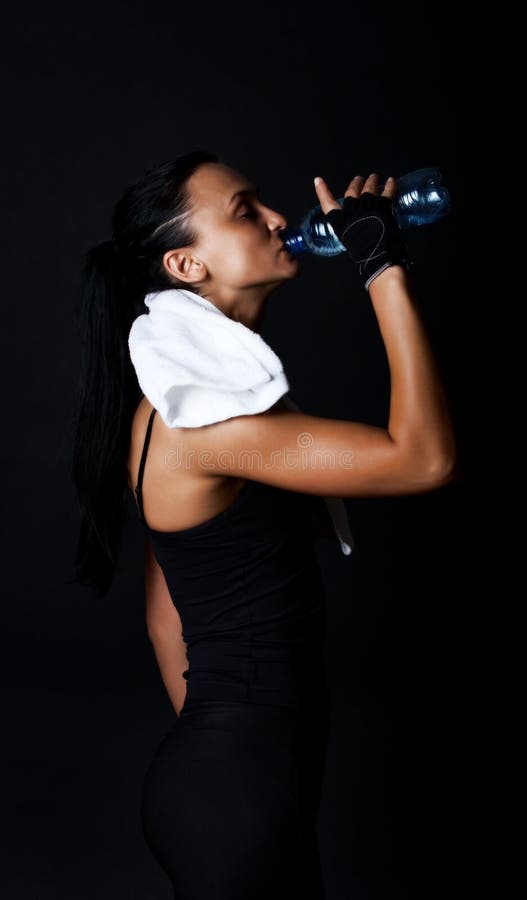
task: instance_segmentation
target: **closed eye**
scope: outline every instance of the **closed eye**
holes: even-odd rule
[[[237,217],[241,219],[246,218],[254,218],[258,215],[257,214],[255,210],[250,210]]]
[[[238,205],[238,211],[242,211],[242,215],[237,215],[237,218],[242,219],[250,219],[257,218],[258,214],[258,210],[251,204],[251,201],[246,200]],[[260,203],[260,192],[258,188],[257,190],[245,192],[252,194],[254,197],[256,202]]]

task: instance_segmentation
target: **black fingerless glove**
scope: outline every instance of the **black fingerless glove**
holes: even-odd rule
[[[391,265],[400,264],[409,272],[414,269],[402,233],[397,223],[392,210],[393,201],[385,196],[378,196],[365,191],[357,197],[347,196],[343,198],[342,208],[329,210],[325,218],[357,267],[366,291],[374,278]]]

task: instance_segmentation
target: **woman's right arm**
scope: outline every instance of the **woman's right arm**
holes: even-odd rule
[[[455,475],[456,446],[453,426],[437,366],[417,306],[409,276],[402,265],[393,264],[375,276],[368,288],[386,350],[390,373],[390,397],[389,420],[386,428],[342,420],[319,417],[280,408],[278,404],[262,414],[237,417],[198,429],[197,443],[208,450],[200,459],[204,474],[244,477],[307,493],[341,497],[416,493],[439,487],[451,481]],[[364,187],[374,184],[376,176],[370,176]],[[318,192],[323,201],[324,185]],[[357,190],[351,181],[349,192]]]

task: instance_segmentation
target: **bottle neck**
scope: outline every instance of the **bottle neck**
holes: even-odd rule
[[[292,227],[287,227],[280,232],[280,236],[287,250],[292,254],[297,255],[308,252],[308,248],[299,229]]]

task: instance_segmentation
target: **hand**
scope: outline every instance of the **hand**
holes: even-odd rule
[[[408,272],[412,265],[404,239],[393,213],[392,202],[396,194],[396,183],[394,178],[388,178],[381,194],[378,194],[378,175],[374,172],[366,180],[361,176],[355,176],[350,182],[345,192],[342,207],[332,194],[322,177],[315,186],[322,212],[339,240],[346,248],[348,254],[356,265],[366,291],[374,279],[391,265],[402,265]]]

